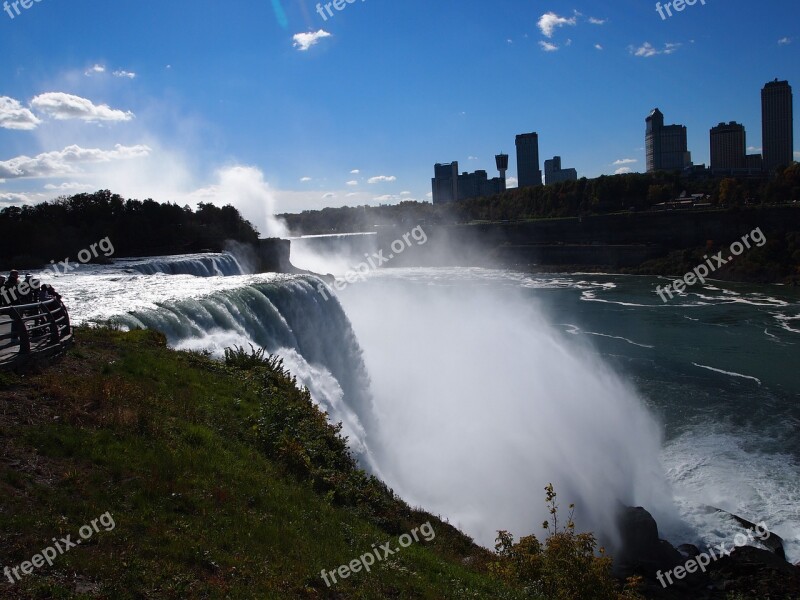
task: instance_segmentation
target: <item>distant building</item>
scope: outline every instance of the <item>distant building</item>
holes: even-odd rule
[[[552,159],[546,160],[544,164],[545,180],[546,185],[550,185],[555,183],[567,181],[577,181],[577,172],[575,168],[562,169],[561,158],[562,157],[556,156]]]
[[[776,80],[766,84],[762,91],[762,137],[764,170],[771,172],[781,165],[790,165],[793,161],[793,101],[792,88],[787,81],[780,81]]]
[[[498,170],[502,181],[502,191],[506,191],[506,184],[507,178],[506,173],[508,168],[509,160],[509,156],[506,154],[501,153],[501,154],[495,156],[496,164]]]
[[[657,107],[650,114],[646,119],[646,139],[647,171],[651,173],[658,171],[682,171],[691,165],[691,155],[688,150],[687,133],[686,127],[681,125],[664,126],[664,116]]]
[[[501,176],[489,179],[486,170],[478,170],[472,173],[465,172],[461,174],[458,173],[458,162],[443,164],[437,163],[434,168],[435,176],[432,180],[432,199],[434,204],[442,204],[498,194],[506,190],[506,181],[505,174],[508,164],[508,155],[500,154],[495,157]]]
[[[518,187],[542,186],[542,173],[540,168],[538,138],[538,134],[534,132],[516,136]]]
[[[454,202],[458,200],[458,161],[451,162],[453,163],[441,164],[437,163],[435,166],[435,176],[432,180],[432,200],[434,204],[441,204]]]
[[[735,122],[726,123],[721,123],[710,130],[711,168],[713,172],[728,171],[746,168],[746,134],[744,126]]]
[[[758,172],[763,172],[763,158],[761,154],[752,154],[746,156],[745,168],[751,171]]]

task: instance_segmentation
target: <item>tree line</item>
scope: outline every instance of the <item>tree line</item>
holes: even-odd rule
[[[36,205],[12,206],[0,210],[0,261],[4,268],[34,268],[69,257],[74,257],[77,253],[104,238],[112,239],[117,257],[149,256],[198,252],[204,250],[221,251],[227,239],[245,243],[256,243],[259,236],[257,230],[232,206],[217,207],[209,203],[200,203],[194,211],[189,205],[181,207],[173,203],[160,203],[150,199],[142,200],[126,199],[107,190],[66,196]]]

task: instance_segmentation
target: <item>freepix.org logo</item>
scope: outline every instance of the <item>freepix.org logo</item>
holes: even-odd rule
[[[697,0],[672,0],[662,5],[661,1],[656,3],[656,10],[663,20],[665,20],[669,17],[672,17],[672,8],[677,12],[681,12],[688,6],[693,6],[699,1]],[[706,5],[706,0],[699,0],[700,4],[704,6]]]
[[[10,2],[7,0],[3,4],[3,9],[12,20],[17,16],[22,14],[20,7],[25,10],[30,9],[34,4],[43,1],[41,0],[15,0]]]

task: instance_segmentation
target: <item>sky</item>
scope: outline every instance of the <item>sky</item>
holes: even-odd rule
[[[515,134],[538,131],[541,161],[558,154],[583,177],[645,170],[644,118],[658,106],[668,122],[687,125],[694,163],[709,163],[709,128],[733,120],[744,123],[752,153],[761,150],[760,90],[767,81],[787,78],[800,95],[800,4],[795,0],[701,0],[662,19],[653,1],[611,0],[587,2],[512,0],[339,0],[329,8],[310,0],[243,0],[235,3],[204,0],[26,0],[0,7],[0,206],[40,202],[62,195],[107,188],[126,197],[194,205],[201,202],[234,203],[267,235],[265,214],[342,206],[393,204],[405,199],[429,202],[434,163],[458,160],[462,171],[486,170],[495,177],[494,154],[510,153],[510,187],[516,179]]]

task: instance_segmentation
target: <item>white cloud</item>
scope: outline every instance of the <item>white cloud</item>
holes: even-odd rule
[[[301,177],[300,181],[303,182],[308,182],[312,181],[312,178],[307,176],[303,176],[305,177]]]
[[[632,173],[633,172],[631,168],[629,167],[623,167],[616,170],[615,173],[617,175]]]
[[[539,44],[544,52],[554,52],[558,50],[559,48],[558,46],[552,43],[545,41],[539,41]]]
[[[760,147],[748,146],[747,148],[747,152],[755,153],[759,153],[762,152],[762,148]]]
[[[558,27],[562,27],[566,25],[571,26],[575,26],[577,22],[577,17],[575,16],[570,18],[562,17],[553,12],[549,12],[541,16],[537,24],[540,30],[545,37],[550,38],[553,36],[554,30]]]
[[[669,55],[674,53],[683,45],[679,43],[666,43],[663,49],[659,50],[650,43],[645,41],[640,47],[629,46],[629,52],[634,56],[647,58],[658,55]]]
[[[328,192],[328,193],[323,194],[322,199],[326,199],[335,198],[336,196],[336,194],[332,192]]]
[[[411,192],[409,191],[403,191],[399,194],[402,196],[406,196],[411,195]]]
[[[789,37],[785,37],[778,40],[778,44],[781,45],[788,45],[792,43],[793,39]]]
[[[34,130],[41,122],[29,109],[22,106],[20,102],[15,99],[3,95],[0,99],[0,127],[5,129],[22,130]]]
[[[794,151],[794,156],[795,158],[800,160],[800,151]]]
[[[359,182],[355,180],[351,180],[351,181],[346,182],[346,185],[351,186],[358,186],[359,184]]]
[[[616,166],[621,165],[632,164],[638,162],[638,159],[625,158],[623,159],[619,159],[613,162],[612,164]]]
[[[50,184],[45,185],[43,189],[50,191],[57,191],[64,192],[96,189],[96,187],[90,184],[82,184],[78,182],[64,182],[58,185]]]
[[[506,181],[506,185],[507,189],[514,188],[518,187],[518,179],[514,177],[508,177]]]
[[[85,76],[89,77],[95,74],[100,74],[105,73],[106,69],[104,65],[96,64],[91,67],[84,72]]]
[[[31,204],[37,203],[45,199],[45,198],[37,194],[28,194],[22,193],[11,192],[7,193],[0,193],[0,205],[6,204],[10,205]]]
[[[346,194],[346,197],[353,197],[358,195],[359,194],[355,192],[351,192]]]
[[[7,179],[57,177],[72,175],[81,173],[80,166],[84,164],[100,163],[146,157],[151,153],[151,148],[145,145],[125,146],[117,144],[114,150],[86,149],[76,145],[69,146],[60,151],[54,151],[40,154],[33,158],[22,155],[6,161],[0,161],[0,177]]]
[[[360,174],[360,170],[358,169],[354,169],[349,172],[352,174]]]
[[[604,49],[602,45],[598,43],[594,45],[595,49],[602,51]]]
[[[124,70],[117,70],[113,72],[114,77],[133,79],[137,76],[135,72],[131,72]]]
[[[469,160],[475,161],[473,160],[478,160],[478,157],[473,156],[469,156],[468,159]]]
[[[306,51],[313,46],[317,44],[320,40],[331,36],[331,34],[321,29],[315,32],[299,33],[294,35],[293,38],[294,41],[293,46],[298,48],[301,51]]]
[[[58,120],[79,119],[89,122],[106,121],[118,122],[123,121],[129,121],[135,117],[131,111],[125,112],[111,108],[106,104],[96,105],[88,99],[77,96],[60,92],[51,92],[34,97],[31,103],[31,107]]]
[[[398,179],[394,176],[389,176],[381,175],[368,179],[368,184],[374,184],[382,182],[394,182]]]
[[[589,23],[595,25],[603,25],[607,23],[608,19],[603,19],[592,17],[591,16],[588,20]]]

